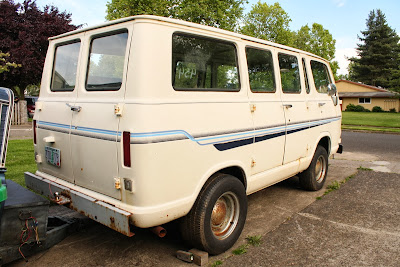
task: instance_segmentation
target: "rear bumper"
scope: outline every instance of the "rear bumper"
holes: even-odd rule
[[[127,236],[131,236],[135,235],[130,230],[130,221],[131,213],[89,196],[82,193],[66,187],[57,183],[25,171],[25,178],[26,186],[34,191],[47,197],[51,200],[59,204],[63,204],[76,211],[87,216],[92,219],[121,233]]]

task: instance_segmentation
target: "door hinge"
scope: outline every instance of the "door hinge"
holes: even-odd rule
[[[256,161],[253,157],[251,160],[251,167],[255,167],[256,165]]]
[[[114,178],[114,183],[115,189],[120,190],[121,188],[121,179],[117,177],[118,178]]]
[[[117,104],[115,105],[114,106],[114,113],[118,116],[122,116],[123,108],[123,104]]]
[[[251,112],[255,112],[256,110],[256,105],[254,104],[250,104],[250,108]]]

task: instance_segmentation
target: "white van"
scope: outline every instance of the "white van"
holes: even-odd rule
[[[298,174],[301,185],[308,190],[318,190],[323,186],[328,170],[328,157],[341,149],[341,113],[332,73],[327,61],[315,55],[289,47],[210,27],[168,18],[147,15],[130,17],[67,33],[51,38],[43,73],[40,93],[33,122],[35,155],[38,169],[36,174],[26,173],[27,186],[128,236],[133,236],[130,226],[149,228],[180,218],[183,237],[189,244],[213,254],[221,253],[231,247],[239,237],[245,222],[247,210],[247,195]]]

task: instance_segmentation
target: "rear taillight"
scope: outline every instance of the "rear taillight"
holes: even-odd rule
[[[131,161],[130,144],[130,132],[125,132],[124,130],[122,138],[123,144],[123,156],[124,166],[127,167],[131,167]]]
[[[36,120],[33,120],[33,141],[35,145],[36,143]]]

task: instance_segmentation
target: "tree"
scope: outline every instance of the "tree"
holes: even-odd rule
[[[332,38],[332,34],[320,24],[314,22],[311,29],[308,25],[302,26],[295,36],[293,46],[300,49],[317,55],[330,61],[331,69],[337,79],[336,73],[339,67],[337,61],[333,61],[335,55],[336,47],[335,49],[336,40]]]
[[[322,25],[317,23],[313,23],[311,28],[307,25],[301,27],[297,34],[296,34],[293,46],[300,49],[313,53],[322,57],[330,61],[334,58],[335,54],[335,46],[336,40],[332,36],[327,29],[324,29]]]
[[[4,0],[0,2],[0,50],[10,55],[10,61],[18,63],[21,67],[11,69],[7,72],[0,73],[0,82],[2,85],[13,89],[16,95],[23,99],[23,90],[30,84],[38,84],[40,81],[43,67],[48,45],[48,38],[72,30],[77,29],[77,26],[71,25],[71,14],[64,12],[61,13],[55,6],[45,6],[43,12],[38,8],[35,1],[29,0],[23,2],[22,4],[16,3],[12,0]]]
[[[366,24],[367,28],[365,31],[361,31],[362,35],[357,38],[363,43],[357,44],[357,49],[358,57],[353,57],[349,59],[355,64],[352,65],[353,79],[371,85],[384,87],[393,90],[400,87],[399,79],[396,77],[398,73],[400,62],[400,47],[399,42],[400,38],[392,28],[388,26],[384,13],[379,9],[370,11]]]
[[[167,0],[113,0],[107,3],[107,12],[106,19],[111,20],[136,15],[142,15],[142,14],[163,16],[168,17],[173,15],[173,1]]]
[[[241,27],[240,32],[247,35],[258,38],[271,41],[282,44],[287,45],[292,45],[294,33],[289,29],[289,24],[291,20],[289,16],[277,2],[273,4],[269,5],[260,1],[253,5],[251,10],[244,18],[244,26]]]
[[[113,0],[107,4],[107,14],[106,18],[110,20],[129,16],[146,14],[151,15],[156,15],[175,18],[210,26],[230,30],[235,30],[242,15],[243,11],[243,4],[247,2],[247,0]]]
[[[9,53],[2,53],[0,50],[0,74],[7,71],[10,71],[10,67],[11,68],[21,67],[21,65],[14,62],[11,62],[13,63],[7,61],[6,58],[10,56]]]

